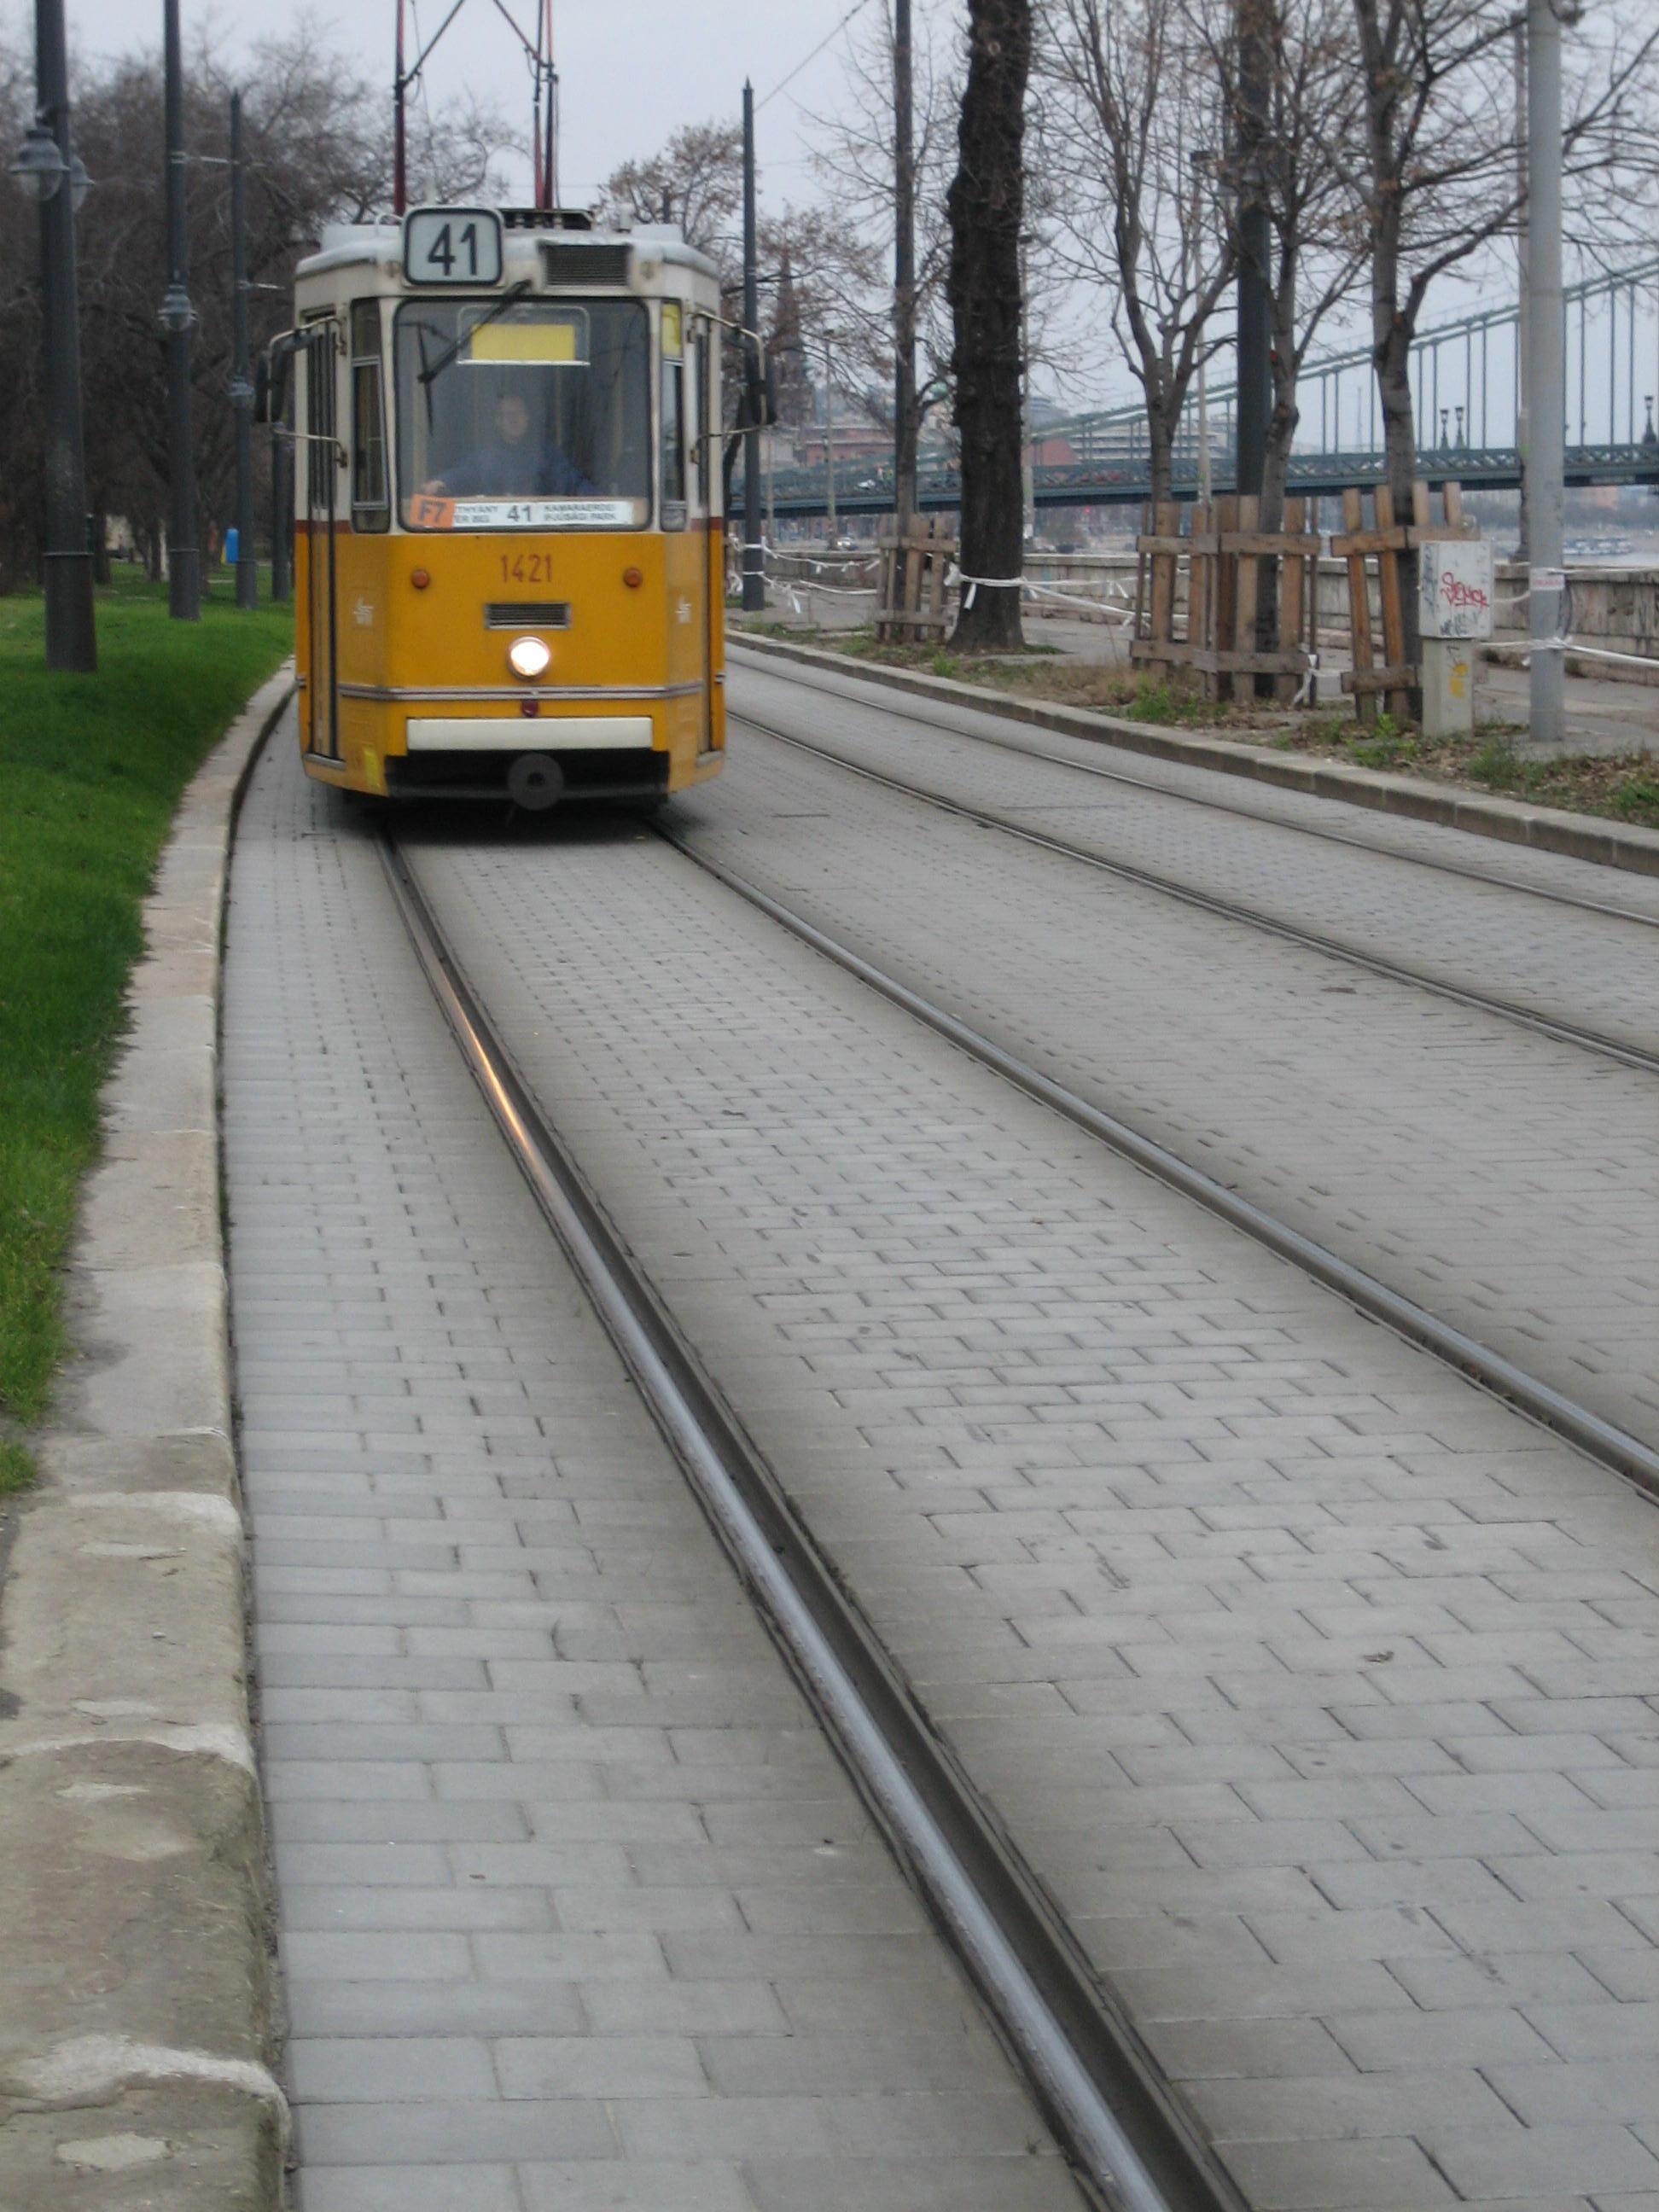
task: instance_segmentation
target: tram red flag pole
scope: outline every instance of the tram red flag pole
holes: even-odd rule
[[[397,0],[394,93],[394,152],[393,213],[401,219],[406,209],[405,62],[404,0]]]
[[[546,92],[545,144],[543,163],[545,207],[551,209],[558,204],[557,173],[558,77],[555,56],[553,0],[544,0],[546,47]]]

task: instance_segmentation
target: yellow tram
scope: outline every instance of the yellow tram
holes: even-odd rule
[[[568,210],[411,209],[399,223],[332,228],[296,273],[296,327],[280,344],[293,372],[297,644],[303,764],[319,780],[378,796],[501,797],[538,809],[566,795],[653,801],[719,772],[725,743],[719,287],[716,268],[667,226],[611,233]]]

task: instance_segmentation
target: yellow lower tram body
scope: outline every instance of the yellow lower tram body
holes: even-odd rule
[[[297,655],[302,677],[301,744],[308,772],[339,787],[383,797],[505,797],[532,806],[568,797],[660,799],[719,772],[725,740],[721,624],[722,545],[714,531],[537,536],[359,536],[345,527],[302,524],[296,532]],[[527,680],[511,665],[510,649],[527,638],[547,647],[544,672]]]

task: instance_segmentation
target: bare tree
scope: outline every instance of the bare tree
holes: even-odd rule
[[[1297,391],[1302,368],[1324,322],[1360,285],[1368,259],[1369,239],[1352,189],[1346,149],[1358,134],[1362,102],[1352,0],[1245,0],[1267,60],[1267,112],[1246,124],[1240,92],[1237,16],[1218,20],[1206,0],[1199,0],[1188,15],[1194,34],[1222,88],[1227,125],[1221,149],[1194,159],[1195,191],[1214,192],[1214,219],[1241,265],[1249,252],[1237,213],[1247,195],[1267,214],[1268,250],[1259,272],[1267,300],[1273,407],[1267,427],[1261,502],[1261,526],[1277,531],[1282,521],[1287,470],[1299,416]]]
[[[961,471],[960,514],[961,563],[964,576],[988,580],[963,586],[953,643],[968,649],[1006,649],[1021,644],[1020,591],[1004,583],[1022,575],[1024,550],[1021,489],[1022,416],[1020,249],[1024,189],[1024,107],[1032,46],[1031,0],[969,0],[968,70],[958,129],[958,167],[948,198],[951,243],[947,288],[954,328],[952,368]]]
[[[604,218],[617,224],[671,222],[678,225],[687,242],[722,266],[723,289],[741,291],[741,279],[737,263],[735,232],[742,194],[742,130],[736,119],[684,126],[654,155],[623,164],[608,179],[600,202]]]
[[[1405,512],[1417,469],[1417,447],[1410,378],[1410,352],[1430,286],[1515,225],[1522,200],[1511,82],[1512,0],[1351,0],[1360,52],[1361,130],[1347,173],[1364,223],[1370,256],[1372,351],[1385,433],[1387,477],[1399,511]],[[1569,52],[1565,155],[1570,190],[1577,189],[1581,215],[1593,197],[1595,218],[1587,229],[1606,248],[1651,220],[1651,76],[1659,36],[1649,9],[1627,26],[1623,8],[1607,0]]]
[[[19,194],[9,192],[0,210],[0,389],[5,395],[0,408],[0,594],[9,593],[35,571],[45,526],[43,488],[42,353],[40,287],[40,249],[38,217]],[[21,37],[0,46],[0,145],[15,149],[33,115],[33,61]]]
[[[1224,0],[1050,0],[1037,59],[1044,89],[1044,166],[1066,177],[1073,189],[1062,206],[1064,252],[1074,276],[1110,289],[1114,327],[1144,397],[1149,435],[1152,497],[1171,495],[1176,430],[1198,366],[1220,343],[1209,326],[1236,265],[1231,232],[1214,220],[1212,194],[1194,188],[1204,163],[1221,161],[1229,121],[1224,88],[1211,58],[1224,44]]]
[[[234,415],[228,398],[231,367],[231,264],[227,174],[228,95],[234,83],[243,83],[253,340],[257,349],[291,320],[294,267],[330,221],[365,219],[390,207],[391,118],[384,91],[355,74],[311,23],[261,44],[237,67],[204,35],[186,69],[187,205],[193,303],[199,319],[192,355],[197,475],[205,515],[228,514],[234,474]],[[140,55],[76,70],[74,112],[77,147],[95,184],[77,221],[88,496],[98,514],[126,516],[155,563],[167,477],[165,349],[156,313],[165,271],[162,104],[160,58]],[[20,199],[7,194],[0,207],[0,388],[21,400],[0,410],[0,550],[33,565],[40,523],[32,489],[40,479],[38,246]],[[412,173],[437,196],[500,194],[494,160],[508,142],[505,125],[489,109],[465,104],[418,111],[411,118]],[[3,117],[7,70],[0,63],[0,118]]]
[[[890,269],[897,189],[894,123],[894,21],[891,6],[884,6],[855,29],[846,48],[842,95],[832,114],[808,113],[816,171],[834,198],[838,251],[821,239],[817,256],[823,327],[836,329],[848,388],[860,394],[866,413],[894,433],[896,454],[914,453],[929,416],[947,396],[952,338],[945,288],[951,247],[946,200],[955,154],[955,132],[961,94],[961,65],[953,22],[946,31],[934,13],[924,9],[913,24],[910,50],[913,125],[908,188],[914,209],[915,257],[908,300],[899,299],[882,265]],[[920,359],[903,426],[895,422],[896,338],[902,325],[912,334]]]

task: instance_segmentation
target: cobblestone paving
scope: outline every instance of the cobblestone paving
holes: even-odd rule
[[[1650,984],[1655,943],[1650,931],[1528,899],[1509,886],[1518,884],[1659,920],[1659,880],[1152,757],[878,687],[836,672],[785,671],[750,653],[733,661],[732,706],[889,771],[910,777],[1121,860],[1431,972],[1464,988],[1491,988],[1588,1027],[1611,1022],[1650,1050],[1659,1029]],[[1104,766],[1158,787],[1151,793],[1073,770]],[[1452,876],[1412,863],[1425,860],[1470,872]]]
[[[739,772],[676,807],[682,834],[1011,1049],[1620,1425],[1659,1444],[1659,1081],[1650,1074],[1176,902],[945,815],[740,728],[734,738]],[[1659,1000],[1659,937],[1647,944],[1650,1003]],[[1569,937],[1583,917],[1533,902],[1528,919],[1559,917]],[[1443,904],[1480,889],[1434,878]]]
[[[464,961],[595,1186],[913,1679],[1262,2212],[1395,2211],[1469,2202],[1518,2212],[1632,2212],[1659,2204],[1658,1517],[1629,1490],[965,1060],[647,838],[602,848],[424,844],[414,857]]]
[[[1060,2212],[1079,2203],[1068,2172],[818,1734],[514,1171],[427,994],[364,836],[301,775],[281,732],[241,817],[231,910],[224,1074],[237,1368],[253,1549],[264,1771],[275,1844],[304,2212]]]

